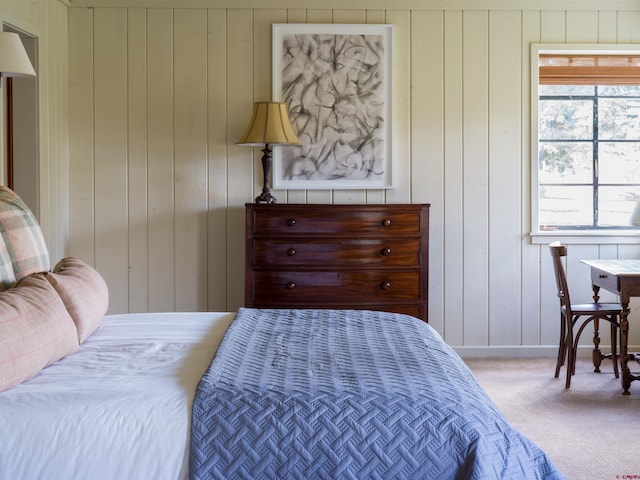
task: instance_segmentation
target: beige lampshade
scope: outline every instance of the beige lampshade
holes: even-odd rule
[[[244,134],[237,143],[238,145],[263,146],[267,144],[274,145],[298,145],[300,142],[293,130],[291,126],[285,103],[279,102],[255,102],[252,115],[249,125]]]
[[[630,218],[629,222],[631,225],[640,226],[640,198],[637,202],[633,212]]]
[[[0,75],[9,77],[24,76],[35,76],[36,73],[30,61],[18,33],[8,32],[0,32]]]

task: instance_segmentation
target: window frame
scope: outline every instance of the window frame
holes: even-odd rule
[[[543,231],[539,229],[539,184],[538,145],[539,141],[538,122],[539,100],[539,56],[543,54],[569,54],[627,55],[640,54],[640,44],[545,44],[535,43],[531,45],[530,68],[531,79],[530,83],[531,133],[530,154],[531,180],[530,184],[531,206],[531,225],[530,234],[531,242],[535,244],[544,244],[558,240],[565,243],[598,244],[637,244],[640,236],[640,228],[631,228],[627,230],[613,229],[592,229]]]

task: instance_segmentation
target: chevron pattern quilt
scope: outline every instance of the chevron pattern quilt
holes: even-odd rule
[[[427,323],[405,315],[368,311],[242,309],[232,322],[212,362],[200,382],[193,405],[189,476],[193,479],[559,479],[566,478],[537,446],[511,427],[459,357]]]

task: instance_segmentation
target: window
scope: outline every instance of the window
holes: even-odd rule
[[[531,157],[538,160],[532,165],[533,221],[533,234],[560,233],[570,235],[599,234],[610,233],[629,234],[638,231],[628,221],[640,195],[640,54],[619,49],[614,52],[599,51],[537,50],[532,58],[532,67],[535,71],[535,79],[532,83],[532,107],[535,121]]]

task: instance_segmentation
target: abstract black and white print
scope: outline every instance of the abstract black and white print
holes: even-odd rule
[[[302,144],[301,148],[281,148],[278,180],[312,188],[314,183],[323,186],[330,184],[332,188],[348,188],[357,185],[367,188],[384,185],[387,178],[386,140],[388,128],[386,114],[387,90],[386,79],[385,36],[378,34],[286,33],[281,36],[281,79],[282,99],[287,105],[292,125]]]

